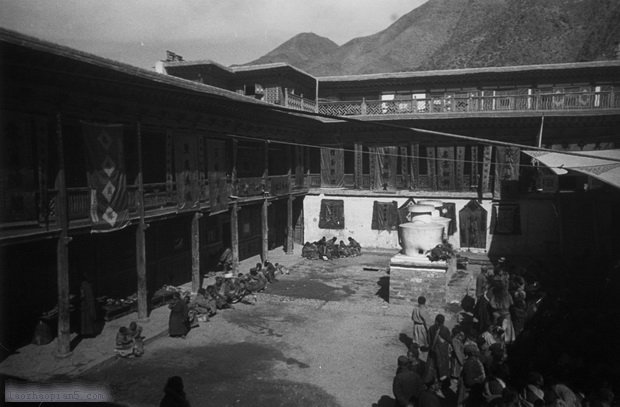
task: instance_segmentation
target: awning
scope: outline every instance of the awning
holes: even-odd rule
[[[558,152],[551,152],[531,150],[524,150],[523,152],[548,167],[555,173],[559,175],[566,174],[569,170],[578,172],[592,177],[612,185],[620,189],[620,149],[614,149],[611,150],[578,151],[579,155],[575,155]]]

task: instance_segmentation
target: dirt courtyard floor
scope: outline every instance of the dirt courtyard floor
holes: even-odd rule
[[[163,395],[163,387],[168,377],[178,375],[184,379],[187,396],[193,406],[392,406],[392,381],[396,368],[397,357],[406,353],[406,343],[411,334],[410,306],[389,304],[387,300],[389,276],[387,270],[391,253],[368,253],[358,257],[325,261],[302,260],[292,268],[289,275],[282,275],[250,304],[236,303],[234,309],[221,311],[208,322],[204,322],[190,332],[186,339],[161,336],[147,343],[145,356],[135,359],[112,359],[88,371],[79,378],[86,383],[106,384],[117,403],[135,406],[157,406]]]

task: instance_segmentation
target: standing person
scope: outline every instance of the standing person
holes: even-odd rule
[[[396,400],[396,406],[401,407],[413,407],[417,401],[424,387],[420,376],[411,368],[408,357],[403,356],[398,357],[398,366],[396,374],[393,380],[393,393]]]
[[[424,351],[428,350],[429,345],[428,332],[428,327],[430,324],[430,317],[426,305],[426,298],[423,296],[419,296],[417,300],[418,304],[413,310],[411,318],[413,322],[413,342],[419,344],[420,350]]]
[[[416,404],[416,407],[441,407],[442,405],[441,401],[437,395],[437,392],[440,390],[438,381],[434,380],[426,384],[426,389],[422,392],[418,400],[418,404]]]
[[[96,333],[96,326],[95,328],[96,315],[95,300],[92,286],[84,275],[80,288],[80,295],[81,303],[80,307],[81,315],[81,319],[80,332],[83,337],[93,337]]]
[[[480,272],[476,278],[476,299],[478,300],[484,295],[488,288],[488,267],[483,265],[480,269]]]
[[[168,378],[167,382],[164,389],[165,394],[160,403],[159,407],[190,407],[190,404],[186,397],[184,390],[184,386],[182,378],[179,376],[173,376]]]
[[[442,314],[438,314],[435,319],[435,324],[429,328],[429,338],[430,344],[429,360],[427,360],[427,371],[435,369],[435,376],[440,383],[449,379],[450,373],[450,352],[451,334],[449,329],[445,326],[444,327],[445,318]]]
[[[482,396],[486,377],[484,367],[478,356],[478,348],[472,345],[465,346],[464,353],[466,358],[463,367],[459,384],[458,396],[459,405],[475,407],[483,405],[483,398]]]
[[[492,311],[489,298],[487,294],[489,291],[487,290],[477,301],[473,313],[474,317],[477,321],[477,331],[482,332],[486,331],[493,321],[492,316]]]
[[[185,300],[181,298],[180,293],[176,292],[173,295],[173,303],[168,306],[171,310],[169,318],[169,335],[172,337],[180,337],[185,338],[189,330],[189,319],[188,321],[189,309]]]

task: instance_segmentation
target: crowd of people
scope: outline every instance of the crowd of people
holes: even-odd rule
[[[302,249],[302,257],[312,260],[316,260],[320,259],[325,260],[330,260],[336,258],[352,257],[361,255],[361,245],[356,240],[351,237],[348,237],[348,245],[342,240],[337,244],[337,237],[334,237],[328,240],[324,235],[320,240],[313,242],[306,242]]]
[[[530,407],[543,406],[566,407],[600,407],[613,405],[614,395],[609,383],[602,382],[598,388],[585,390],[572,388],[572,383],[554,376],[546,376],[533,369],[524,374],[512,372],[508,360],[509,353],[515,341],[525,328],[526,324],[535,314],[545,296],[540,283],[523,269],[512,269],[506,266],[506,259],[500,257],[492,271],[483,265],[476,281],[476,298],[466,295],[461,302],[462,311],[457,314],[455,326],[450,330],[445,324],[445,316],[441,314],[431,317],[425,297],[419,297],[411,316],[413,324],[413,337],[406,356],[399,357],[397,371],[393,383],[393,391],[397,406],[433,407],[438,406],[457,406]]]
[[[289,274],[288,269],[280,264],[267,261],[263,263],[258,263],[246,273],[240,273],[235,276],[230,270],[225,270],[223,275],[215,276],[215,284],[209,285],[205,288],[200,288],[194,297],[175,292],[173,300],[169,306],[171,310],[169,320],[169,336],[185,338],[190,329],[197,327],[199,322],[206,322],[220,310],[229,308],[233,308],[233,304],[243,301],[247,301],[245,297],[252,296],[256,302],[256,293],[264,290],[267,284],[277,282],[276,274]]]

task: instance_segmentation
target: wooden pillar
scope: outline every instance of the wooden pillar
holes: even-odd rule
[[[268,209],[269,203],[267,199],[264,199],[262,204],[261,225],[262,239],[262,243],[261,256],[263,263],[268,260],[269,246],[269,236],[268,231],[269,233],[268,218]]]
[[[200,218],[202,218],[203,214],[197,211],[192,218],[191,229],[191,242],[192,264],[192,292],[196,294],[200,286]]]
[[[287,224],[286,245],[285,250],[286,254],[293,254],[294,245],[293,242],[293,204],[294,196],[289,195],[287,202]]]
[[[238,214],[239,208],[237,202],[233,202],[230,212],[231,243],[232,257],[232,269],[235,275],[238,273],[239,263],[239,245],[238,222]]]
[[[70,302],[68,246],[71,239],[68,235],[68,227],[67,200],[65,174],[63,138],[62,127],[62,118],[60,112],[56,116],[57,151],[58,163],[56,206],[57,219],[60,227],[60,233],[57,244],[57,281],[58,313],[57,338],[56,356],[62,358],[70,356],[72,352],[70,348],[71,337],[70,320]]]
[[[142,321],[147,320],[148,316],[147,288],[146,275],[146,255],[145,232],[147,228],[145,221],[144,198],[143,173],[142,148],[141,123],[137,122],[137,145],[138,173],[137,180],[138,186],[137,197],[136,197],[139,214],[139,221],[136,232],[136,262],[137,284],[137,307],[138,319]]]
[[[269,143],[267,140],[263,145],[263,174],[262,174],[264,186],[264,192],[267,193],[269,192],[269,184],[268,180],[269,172]]]

